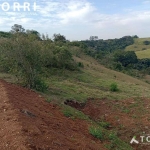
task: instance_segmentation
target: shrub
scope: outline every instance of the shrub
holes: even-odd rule
[[[116,133],[110,133],[108,136],[109,140],[116,140],[117,138],[117,137]]]
[[[148,50],[146,48],[142,48],[142,50]]]
[[[65,109],[64,108],[63,113],[66,117],[72,117],[73,115],[72,111],[69,109]]]
[[[119,90],[118,87],[117,83],[112,83],[110,86],[110,90],[113,92],[115,92]]]
[[[150,41],[144,41],[143,43],[146,45],[150,45]]]
[[[84,64],[82,62],[78,62],[78,66],[82,68],[84,68]]]
[[[41,79],[40,74],[42,71],[42,65],[41,46],[39,42],[30,36],[29,35],[27,39],[26,36],[22,34],[16,34],[12,39],[8,39],[4,41],[1,44],[1,53],[3,53],[3,58],[0,60],[6,65],[3,65],[5,71],[9,72],[13,74],[20,80],[23,85],[29,88],[44,92],[48,87],[45,82]]]
[[[48,86],[43,79],[39,78],[38,78],[34,81],[35,87],[32,87],[38,91],[45,92],[48,88]]]
[[[119,62],[114,62],[113,65],[113,69],[120,71],[124,70],[123,69],[123,67],[121,63]]]
[[[66,46],[57,46],[53,43],[48,41],[40,41],[32,35],[31,34],[17,33],[12,35],[12,37],[8,39],[4,39],[0,41],[1,48],[0,51],[0,70],[6,72],[8,72],[14,74],[22,85],[32,89],[36,89],[36,90],[44,92],[48,87],[44,81],[43,78],[41,78],[43,74],[43,70],[48,69],[55,68],[72,70],[78,70],[77,65],[73,59],[72,55]]]

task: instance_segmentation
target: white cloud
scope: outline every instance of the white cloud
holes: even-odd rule
[[[132,35],[136,34],[140,36],[149,36],[147,31],[150,30],[150,10],[138,11],[131,10],[126,12],[126,14],[108,14],[100,13],[97,9],[93,4],[86,0],[78,1],[80,0],[58,0],[56,1],[52,0],[48,1],[50,2],[44,1],[38,3],[37,11],[37,15],[33,16],[28,14],[29,13],[7,12],[5,16],[1,16],[0,20],[0,24],[1,30],[5,30],[9,31],[12,25],[17,23],[22,25],[26,29],[34,29],[42,33],[49,33],[51,37],[52,33],[60,33],[65,35],[69,39],[75,40],[86,39],[90,37],[90,35],[96,35],[100,38],[115,38],[120,37],[126,35]],[[149,1],[145,1],[146,4]]]
[[[150,2],[150,0],[146,0],[142,3],[145,4],[149,4]]]
[[[63,12],[59,12],[57,15],[59,19],[60,17],[61,23],[65,24],[80,22],[80,23],[89,22],[90,18],[89,18],[92,13],[94,13],[95,9],[89,2],[88,2],[73,1],[69,2],[66,6],[65,10]]]

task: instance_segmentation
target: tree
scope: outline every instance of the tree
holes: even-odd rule
[[[114,56],[114,60],[121,63],[124,67],[125,67],[130,64],[134,64],[138,62],[137,56],[136,55],[134,51],[118,51],[116,52],[115,52]]]
[[[90,36],[90,41],[94,41],[98,40],[98,36]]]
[[[9,38],[13,35],[9,32],[0,31],[0,38]]]
[[[136,35],[133,35],[135,36],[131,36],[134,38],[140,38]]]
[[[26,30],[26,34],[30,35],[34,35],[35,36],[37,40],[41,40],[40,35],[40,33],[38,31],[34,30]]]
[[[41,74],[42,70],[43,63],[43,59],[41,49],[41,42],[31,37],[33,36],[24,36],[24,34],[17,34],[18,38],[7,39],[2,42],[4,43],[1,43],[1,47],[0,51],[3,55],[3,61],[5,66],[3,67],[7,67],[6,69],[13,74],[21,81],[23,85],[40,91],[43,91],[47,89],[47,86],[43,80],[40,74]]]
[[[53,37],[54,42],[66,42],[67,41],[65,36],[60,34],[54,34]]]
[[[13,24],[15,25],[10,28],[13,29],[9,32],[14,33],[24,33],[25,31],[25,29],[21,26],[23,25]]]

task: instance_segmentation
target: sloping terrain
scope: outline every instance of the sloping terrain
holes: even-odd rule
[[[150,38],[136,38],[138,39],[134,39],[134,44],[133,45],[127,46],[125,50],[128,51],[135,51],[137,56],[139,59],[146,58],[150,58],[150,45],[146,45],[142,42],[146,41],[150,41]]]
[[[144,136],[144,142],[139,144],[132,143],[132,147],[136,150],[141,150],[145,149],[147,150],[150,148],[150,144],[145,140],[148,135],[149,137],[150,119],[150,104],[149,106],[150,99],[142,98],[140,99],[136,98],[132,98],[124,100],[120,100],[112,101],[105,99],[97,99],[89,98],[87,102],[84,106],[77,105],[76,103],[70,101],[69,100],[68,105],[77,109],[81,111],[85,114],[87,115],[93,120],[99,123],[99,125],[105,128],[109,131],[113,131],[118,137],[124,141],[129,144],[132,138],[136,135],[137,139],[137,140],[141,141],[140,136]],[[128,145],[122,145],[122,143],[121,142],[117,142],[117,140],[114,140],[114,144],[112,141],[112,145],[114,145],[109,149],[114,150],[118,150],[116,149],[123,150],[128,150],[132,148],[128,147],[125,147]],[[114,147],[112,147],[118,144],[118,148]],[[106,130],[104,134],[106,134]],[[109,136],[111,135],[109,132]],[[116,138],[115,136],[114,139]]]
[[[40,95],[31,90],[23,88],[19,86],[8,83],[0,79],[0,118],[1,122],[0,135],[1,138],[0,147],[1,150],[38,150],[38,149],[45,150],[56,150],[60,149],[65,150],[105,150],[105,146],[109,144],[107,140],[102,142],[89,134],[89,127],[93,124],[86,120],[74,119],[71,117],[68,118],[63,115],[60,107],[55,104],[47,103],[44,98]],[[150,116],[150,108],[149,103],[150,99],[144,98],[133,98],[122,100],[117,100],[113,101],[106,99],[97,99],[89,98],[83,108],[79,107],[79,110],[90,117],[94,121],[103,123],[103,127],[105,122],[109,123],[108,129],[116,132],[118,137],[124,141],[129,144],[131,138],[135,135],[139,136],[144,135],[149,132],[149,128],[150,124],[149,120]],[[135,145],[134,143],[133,148],[137,150],[149,149],[149,145]],[[120,143],[117,145],[120,145],[122,150],[123,149]],[[78,106],[76,105],[75,109],[78,109]]]
[[[86,55],[80,55],[80,57],[74,57],[74,58],[77,62],[81,62],[84,64],[84,68],[79,72],[73,72],[65,71],[57,70],[59,71],[48,75],[47,82],[50,86],[49,90],[46,94],[48,100],[50,101],[54,100],[60,103],[65,100],[68,99],[74,99],[81,102],[85,102],[88,97],[97,98],[104,99],[102,98],[115,99],[126,99],[132,97],[140,97],[144,96],[146,97],[150,97],[150,93],[149,92],[150,88],[150,84],[147,83],[135,78],[125,74],[106,68],[98,63],[95,59],[90,57]],[[119,90],[118,92],[111,92],[110,90],[110,86],[113,82],[117,83]]]
[[[30,90],[14,85],[7,83],[4,81],[0,80],[0,126],[1,124],[0,131],[0,135],[1,139],[0,144],[0,150],[31,150],[29,149],[37,150],[51,150],[49,149],[56,150],[89,150],[106,150],[100,140],[95,139],[92,135],[89,134],[88,129],[89,124],[85,121],[81,120],[74,120],[67,118],[62,114],[60,109],[58,106],[47,103],[41,96]]]
[[[148,58],[150,58],[150,49],[146,49],[148,50],[137,51],[136,54],[139,59]]]
[[[148,49],[150,49],[150,45],[146,45],[142,42],[146,41],[150,41],[150,38],[137,38],[135,39],[134,40],[134,44],[131,45],[126,47],[125,50],[128,51],[142,51],[143,48]]]
[[[130,149],[125,147],[123,142],[120,145],[120,140],[117,139],[113,144],[107,138],[103,141],[95,138],[89,133],[89,128],[93,126],[93,122],[97,124],[101,122],[105,124],[107,121],[110,125],[108,129],[108,135],[111,135],[111,130],[116,132],[118,137],[127,144],[126,146],[129,147],[129,142],[134,135],[140,136],[143,132],[148,133],[149,127],[149,110],[150,84],[116,71],[108,69],[101,65],[93,58],[81,53],[78,57],[75,54],[74,59],[78,62],[83,63],[84,67],[79,71],[55,70],[51,70],[47,74],[46,82],[50,85],[48,91],[42,94],[45,98],[31,90],[23,88],[19,86],[8,83],[5,81],[14,82],[15,84],[15,78],[10,75],[1,73],[0,77],[7,81],[0,80],[0,114],[1,126],[0,135],[1,139],[0,150],[39,150],[37,149],[45,150],[54,149],[71,150],[89,150],[87,149],[96,150],[105,150],[106,145],[112,144],[110,149],[111,150],[119,149],[120,150],[125,150]],[[82,114],[66,105],[64,107],[64,102],[69,99],[84,103],[85,107],[79,110],[85,114]],[[110,84],[116,82],[120,91],[114,92],[110,92]],[[150,146],[133,145],[134,149],[137,150],[148,149]],[[91,100],[87,100],[90,96]],[[116,148],[112,147],[116,145]]]

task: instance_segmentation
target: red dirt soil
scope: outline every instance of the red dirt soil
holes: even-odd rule
[[[137,101],[135,99],[131,98],[131,99],[116,101],[112,101],[105,99],[102,100],[98,99],[89,99],[86,104],[84,108],[81,110],[87,115],[89,115],[92,120],[109,122],[111,125],[111,129],[116,130],[120,138],[128,143],[130,142],[134,135],[142,136],[147,134],[150,135],[150,99],[145,98],[141,98],[140,102],[139,100],[138,102],[138,106],[136,106]],[[136,150],[144,150],[142,149],[148,150],[150,149],[150,145],[148,142],[148,145],[138,145],[136,144],[132,147]],[[123,112],[120,110],[124,107],[130,109],[131,107],[131,111],[128,113]]]
[[[0,150],[105,150],[103,143],[99,140],[95,139],[92,135],[90,135],[88,130],[89,126],[88,122],[81,120],[73,120],[70,118],[66,118],[62,113],[60,108],[56,105],[47,103],[44,98],[43,98],[38,94],[28,89],[23,88],[6,82],[0,79]]]

